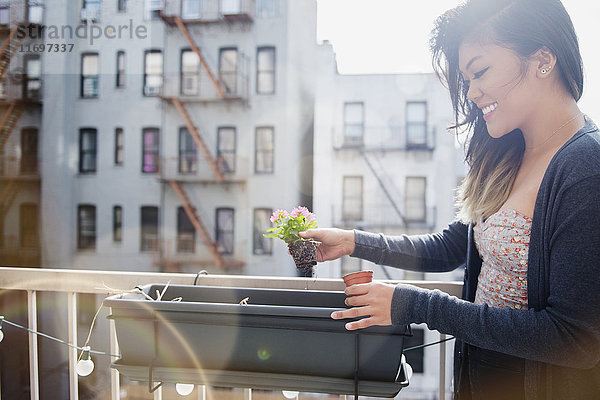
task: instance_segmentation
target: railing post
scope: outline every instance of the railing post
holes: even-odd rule
[[[68,306],[68,342],[77,346],[77,294],[69,291],[67,300]],[[77,349],[70,347],[68,349],[69,371],[69,384],[70,400],[78,400],[78,376],[76,372],[77,355],[78,357]]]
[[[120,386],[119,373],[117,369],[111,367],[111,400],[120,400]],[[111,319],[109,322],[110,351],[114,355],[120,354],[116,333],[115,322]],[[118,357],[111,357],[111,361],[116,361]],[[109,312],[112,313],[112,311]]]
[[[29,355],[30,377],[30,396],[31,400],[39,400],[39,380],[38,357],[38,348],[37,335],[29,332]],[[36,291],[28,290],[28,328],[37,332],[37,300]]]
[[[442,341],[439,346],[440,352],[439,357],[440,361],[439,378],[439,397],[438,395],[439,400],[445,400],[445,389],[446,383],[445,385],[446,369],[446,343],[444,340],[446,339],[446,335],[440,332],[440,341]]]
[[[162,400],[162,385],[156,389],[153,393],[154,393],[154,399],[152,400]],[[153,382],[153,385],[157,385],[161,382]]]
[[[197,385],[196,388],[197,388],[198,396],[198,400],[206,400],[206,385]]]
[[[252,400],[252,389],[250,388],[244,388],[244,400]]]

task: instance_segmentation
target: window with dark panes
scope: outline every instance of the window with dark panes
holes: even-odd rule
[[[160,17],[159,12],[164,9],[164,0],[144,0],[145,18],[146,20],[159,19]]]
[[[158,96],[162,88],[163,72],[163,55],[161,50],[147,50],[144,54],[144,66],[143,89],[144,96]]]
[[[23,94],[24,98],[29,99],[39,99],[42,84],[41,77],[41,61],[38,55],[28,56],[24,59],[25,67],[25,73],[23,83]]]
[[[363,176],[343,176],[342,220],[362,220],[363,216]]]
[[[257,127],[255,134],[255,173],[270,174],[274,172],[274,127]]]
[[[117,52],[116,61],[116,88],[120,88],[125,86],[125,52],[123,51],[119,51]]]
[[[141,221],[140,226],[141,238],[141,243],[140,247],[141,251],[154,251],[158,250],[158,207],[152,206],[141,206]]]
[[[424,221],[426,218],[426,177],[406,177],[405,198],[405,218],[409,221]]]
[[[271,94],[275,93],[275,47],[259,47],[257,50],[257,67],[256,90],[258,94]]]
[[[185,211],[184,207],[178,207],[177,212],[177,252],[186,253],[195,253],[195,229],[189,217]]]
[[[85,22],[89,20],[93,22],[99,22],[101,15],[101,0],[83,0],[82,7],[81,16],[81,20]]]
[[[219,77],[224,89],[227,94],[233,94],[237,93],[237,81],[238,59],[238,52],[236,48],[221,48],[219,55]]]
[[[82,54],[81,67],[81,84],[80,95],[84,98],[93,98],[98,97],[99,93],[98,89],[99,87],[99,56],[95,53],[86,53]]]
[[[33,203],[22,203],[19,210],[20,246],[23,248],[35,248],[39,246],[38,217],[38,205]]]
[[[406,125],[407,147],[427,147],[427,102],[408,102],[406,105]]]
[[[113,242],[122,242],[122,236],[123,216],[122,207],[117,205],[113,207]]]
[[[127,7],[127,0],[117,0],[117,11],[120,12],[125,12]]]
[[[114,147],[114,164],[119,166],[123,165],[124,159],[124,133],[123,128],[115,128]]]
[[[92,128],[80,128],[79,153],[79,173],[96,173],[97,148],[97,130]]]
[[[197,147],[195,142],[191,135],[186,127],[181,127],[179,130],[179,172],[184,174],[189,173],[196,173],[198,166],[198,162]]]
[[[344,105],[344,145],[359,145],[363,143],[364,129],[364,103],[360,102],[346,102]]]
[[[143,147],[142,162],[142,173],[154,173],[158,172],[159,164],[159,132],[158,128],[144,128],[142,134]]]
[[[21,151],[20,170],[21,174],[33,174],[38,172],[38,130],[35,128],[25,128],[21,130]]]
[[[216,211],[216,239],[219,252],[223,254],[233,254],[234,248],[234,208],[218,208]]]
[[[182,51],[181,56],[181,66],[180,91],[182,95],[198,95],[200,86],[200,61],[198,55],[192,50],[187,49]]]
[[[253,253],[257,255],[272,254],[272,239],[263,236],[271,226],[270,217],[274,211],[269,208],[257,208],[254,210],[253,227]]]
[[[217,133],[217,158],[220,169],[223,173],[233,173],[236,169],[236,127],[219,127]]]
[[[95,249],[96,245],[96,207],[92,205],[78,205],[77,226],[77,248],[81,250],[91,249]]]

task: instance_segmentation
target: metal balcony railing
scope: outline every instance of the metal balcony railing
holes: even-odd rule
[[[207,183],[216,182],[215,177],[210,167],[202,157],[198,151],[195,155],[189,154],[179,157],[165,157],[161,159],[161,166],[160,170],[162,179],[193,183]],[[232,156],[216,158],[218,166],[224,175],[224,182],[228,182],[233,183],[246,181],[249,175],[250,162],[247,157],[234,155]]]
[[[365,204],[360,208],[355,205],[344,207],[340,204],[332,206],[333,214],[333,222],[335,226],[352,227],[359,227],[362,229],[383,229],[387,228],[416,229],[426,231],[430,231],[435,228],[437,220],[437,207],[426,207],[421,210],[415,210],[411,213],[403,212],[404,221],[397,213],[392,204],[384,199],[379,203],[373,203]]]
[[[408,151],[412,150],[431,151],[435,150],[436,144],[436,128],[425,124],[421,126],[410,126],[406,125],[398,126],[368,126],[353,124],[349,124],[344,126],[337,126],[332,129],[332,141],[334,150],[356,149],[360,149],[364,151]]]
[[[40,160],[37,156],[25,155],[20,157],[9,155],[0,156],[0,178],[8,178],[12,179],[19,178],[36,180],[40,178],[39,170]]]
[[[164,11],[165,17],[180,16],[185,22],[194,23],[202,23],[237,20],[250,22],[254,19],[255,9],[255,0],[206,0],[202,1],[192,0],[166,0]]]
[[[68,319],[66,338],[69,343],[78,344],[78,294],[107,294],[106,288],[125,291],[148,283],[190,285],[196,283],[205,286],[246,287],[309,290],[341,291],[345,288],[342,279],[289,278],[273,277],[153,273],[87,270],[21,268],[0,267],[0,288],[4,294],[13,291],[25,291],[27,295],[27,327],[34,331],[38,330],[37,293],[41,291],[67,294]],[[32,333],[28,333],[30,389],[30,399],[35,400],[40,398],[40,379],[38,337]],[[68,368],[70,400],[78,400],[78,376],[75,369],[78,358],[78,350],[69,346],[68,359]],[[449,384],[446,380],[446,343],[440,343],[439,348],[439,399],[445,399],[449,391]],[[409,283],[431,289],[436,288],[459,297],[463,284],[455,282],[411,281]],[[119,400],[121,396],[119,373],[114,369],[110,369],[110,400]],[[119,354],[114,321],[109,320],[109,348],[100,350],[113,355]],[[199,385],[198,400],[207,399],[205,388]],[[244,396],[246,400],[252,400],[252,389],[244,388]],[[162,386],[154,392],[154,399],[162,399]],[[352,397],[341,395],[340,400]],[[44,305],[45,312],[49,312],[48,305]],[[8,310],[0,310],[3,315]],[[110,357],[113,362],[117,357]],[[440,334],[441,340],[446,337]],[[65,310],[55,310],[61,313]]]

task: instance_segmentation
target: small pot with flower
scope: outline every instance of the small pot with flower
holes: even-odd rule
[[[316,253],[316,249],[321,243],[312,239],[305,239],[299,236],[299,233],[309,229],[317,228],[316,216],[305,207],[300,206],[295,208],[289,213],[285,210],[280,209],[275,211],[269,220],[275,225],[267,230],[268,233],[263,235],[266,237],[282,239],[287,244],[289,251],[293,258],[297,268],[302,269],[306,276],[312,276],[312,267],[317,264]]]

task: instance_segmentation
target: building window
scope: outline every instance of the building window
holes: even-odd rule
[[[163,71],[163,56],[161,50],[146,50],[144,56],[144,67],[143,90],[144,96],[156,96],[159,94],[162,87]]]
[[[186,127],[181,127],[179,131],[179,173],[188,174],[197,172],[198,164],[197,148],[196,144],[191,135]]]
[[[257,49],[257,66],[256,89],[258,94],[275,94],[275,47],[261,47]]]
[[[77,248],[81,250],[91,249],[95,249],[96,245],[96,207],[92,205],[78,205],[77,229],[78,237]]]
[[[101,14],[101,0],[83,0],[82,8],[81,13],[81,20],[84,21],[99,22]]]
[[[121,88],[125,86],[125,52],[123,51],[119,51],[117,52],[116,61],[116,86],[117,88]]]
[[[272,174],[274,171],[274,127],[256,127],[255,142],[255,172],[263,174]]]
[[[364,127],[364,102],[346,102],[344,105],[344,145],[363,145]]]
[[[38,224],[38,208],[37,204],[31,203],[22,203],[19,212],[20,246],[23,248],[35,248],[39,247]]]
[[[25,73],[23,83],[23,97],[27,99],[39,99],[40,95],[41,85],[41,61],[38,55],[33,55],[25,58]]]
[[[113,242],[119,243],[122,242],[122,231],[123,221],[122,206],[113,206]]]
[[[406,177],[405,200],[405,217],[407,221],[425,221],[426,217],[426,177]]]
[[[236,127],[219,127],[217,134],[217,159],[220,170],[224,173],[231,173],[235,172],[236,166]]]
[[[145,20],[151,20],[159,19],[160,17],[159,13],[164,9],[164,0],[144,0],[145,8]]]
[[[117,11],[120,12],[125,12],[127,7],[127,0],[117,0]]]
[[[231,208],[218,208],[216,211],[216,238],[218,250],[222,254],[233,254],[234,248],[234,210]]]
[[[410,102],[406,104],[406,133],[407,147],[427,147],[427,102]]]
[[[230,94],[237,93],[237,80],[238,58],[238,52],[236,48],[221,48],[219,55],[219,78],[224,88],[225,93]]]
[[[114,157],[114,164],[118,166],[123,165],[124,159],[124,133],[123,128],[115,128]]]
[[[79,154],[79,173],[96,173],[97,145],[97,130],[92,128],[82,128],[80,131],[80,138],[79,145],[80,149]]]
[[[181,14],[183,19],[199,19],[202,17],[201,10],[201,2],[198,0],[182,0],[181,10]]]
[[[141,209],[141,225],[140,223],[141,231],[141,251],[154,251],[158,250],[158,207],[152,206],[143,206]]]
[[[270,217],[273,211],[272,209],[262,208],[254,209],[253,238],[253,254],[259,255],[272,254],[272,239],[263,236],[271,226]]]
[[[198,95],[200,84],[200,61],[198,55],[192,50],[187,49],[182,51],[181,56],[181,68],[180,91],[182,95]]]
[[[159,164],[159,128],[143,128],[143,144],[142,167],[142,173],[157,173]]]
[[[8,0],[3,0],[1,1],[0,2],[0,25],[9,25],[10,23],[10,1]]]
[[[342,220],[363,220],[363,177],[359,176],[343,176],[343,188],[342,211]]]
[[[42,24],[43,20],[43,0],[27,0],[27,22],[34,24]]]
[[[24,128],[21,132],[21,151],[20,170],[21,174],[34,174],[38,172],[38,130],[35,128]]]
[[[414,373],[424,373],[424,348],[419,348],[405,353],[406,357],[406,361],[410,364],[412,368]],[[424,330],[419,328],[411,327],[412,331],[412,335],[405,336],[403,344],[404,348],[420,346],[424,344]]]
[[[82,54],[81,69],[81,97],[86,98],[97,98],[99,93],[98,87],[99,83],[99,56],[95,53]]]
[[[242,7],[241,0],[220,0],[220,6],[221,10],[220,10],[223,15],[233,15],[240,14],[242,10]]]
[[[178,207],[177,212],[177,252],[186,253],[195,253],[195,229],[184,208],[182,207]]]

